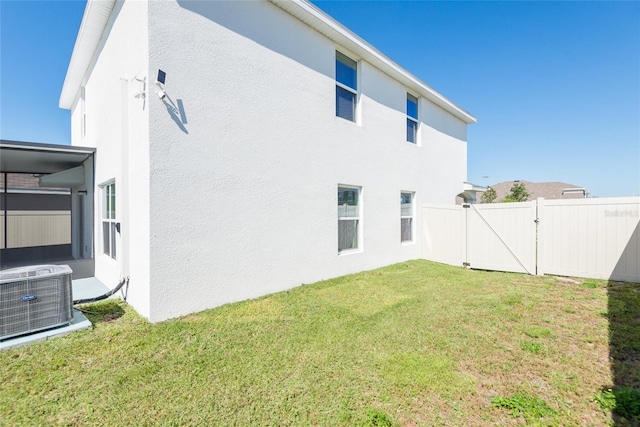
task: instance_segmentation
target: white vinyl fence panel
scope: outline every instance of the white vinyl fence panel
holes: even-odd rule
[[[7,248],[15,248],[54,245],[67,244],[71,244],[71,215],[69,211],[8,211],[7,220]]]
[[[465,248],[463,240],[465,223],[464,224],[463,208],[458,205],[425,205],[422,209],[422,243],[423,257],[426,259],[447,264],[462,266]]]
[[[536,201],[532,202],[471,205],[467,209],[467,263],[471,268],[536,274]]]
[[[548,274],[640,282],[640,197],[619,198],[552,200],[539,199],[533,202],[472,205],[468,207],[427,205],[422,206],[422,218],[423,258],[452,265],[468,265],[472,268],[503,271],[525,272],[531,274]]]
[[[561,200],[541,200],[541,260],[545,273],[572,276],[640,282],[640,197],[630,198],[616,198]]]

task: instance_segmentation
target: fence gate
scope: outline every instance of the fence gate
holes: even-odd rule
[[[517,272],[541,275],[546,273],[582,277],[640,282],[640,197],[615,198],[548,200],[540,198],[536,201],[517,203],[502,203],[458,206],[426,204],[422,206],[422,258],[453,265],[466,265],[476,269]]]
[[[536,201],[529,202],[502,204],[463,205],[424,205],[422,215],[423,244],[423,258],[452,265],[465,265],[471,268],[536,274],[536,242],[537,212]]]
[[[464,264],[471,268],[536,274],[536,240],[537,212],[536,201],[516,203],[500,204],[464,205],[463,211],[466,218],[465,249]]]

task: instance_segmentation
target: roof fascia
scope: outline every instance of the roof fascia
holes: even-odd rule
[[[84,13],[67,72],[64,82],[59,102],[60,107],[66,109],[71,109],[77,97],[78,90],[82,84],[87,70],[90,64],[96,50],[99,45],[106,26],[116,3],[116,0],[88,0]]]
[[[334,19],[306,0],[268,0],[335,42],[353,51],[364,59],[384,72],[468,124],[477,122],[476,118],[459,107],[382,53]],[[117,0],[88,0],[64,82],[59,102],[60,108],[71,109],[77,97],[78,92],[96,50],[100,43],[104,31]]]
[[[5,140],[0,140],[0,148],[7,149],[28,150],[46,152],[60,152],[77,153],[92,154],[96,152],[96,148],[92,147],[88,147],[65,145],[41,143],[23,141]]]
[[[440,107],[452,114],[459,119],[468,124],[476,123],[477,119],[473,116],[459,107],[402,67],[364,40],[307,0],[268,0],[271,2],[336,43],[353,52],[382,71]]]

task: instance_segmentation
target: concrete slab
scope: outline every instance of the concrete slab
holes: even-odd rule
[[[110,290],[108,287],[95,277],[88,277],[90,278],[76,279],[72,280],[73,299],[76,300],[91,298],[103,295]]]
[[[74,309],[73,314],[73,319],[70,324],[21,336],[9,338],[5,340],[0,341],[0,350],[4,350],[25,345],[63,335],[76,331],[91,328],[92,326],[91,322],[79,311]]]

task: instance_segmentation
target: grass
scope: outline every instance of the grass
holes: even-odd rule
[[[517,393],[509,397],[497,397],[492,400],[492,405],[509,410],[512,416],[517,417],[522,416],[528,420],[537,420],[544,417],[548,417],[554,415],[555,411],[542,399],[522,393]]]
[[[594,426],[611,425],[618,400],[635,412],[633,393],[602,395],[608,387],[617,390],[610,360],[609,320],[614,310],[621,317],[629,307],[609,303],[606,281],[593,287],[559,281],[554,278],[469,270],[422,261],[414,261],[322,282],[152,325],[123,303],[111,301],[87,306],[95,329],[0,353],[0,425],[123,425],[295,425],[372,426],[427,425],[459,426],[530,425]],[[631,375],[629,388],[640,382],[640,373],[629,364],[623,374]],[[633,296],[640,291],[639,284],[624,289]],[[625,342],[623,327],[616,338]]]

